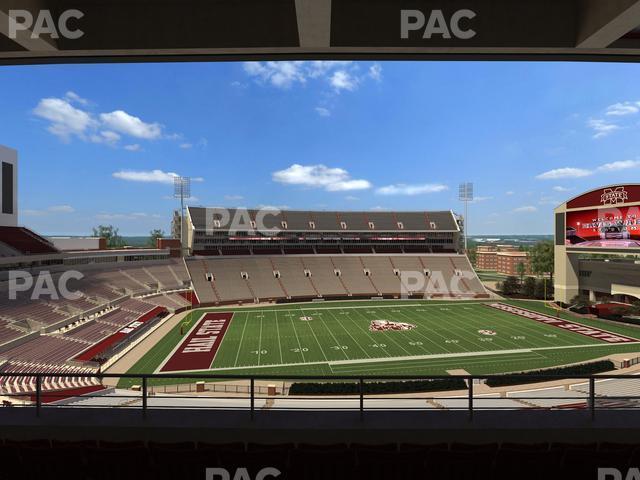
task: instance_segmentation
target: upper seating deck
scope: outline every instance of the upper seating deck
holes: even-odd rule
[[[350,231],[354,232],[373,231],[459,231],[459,227],[453,213],[449,211],[374,212],[368,211],[310,211],[237,209],[189,207],[189,215],[194,228],[199,231],[225,232],[230,230],[245,231],[250,230],[273,229],[291,231],[314,231],[323,232]],[[250,224],[256,222],[255,227]]]

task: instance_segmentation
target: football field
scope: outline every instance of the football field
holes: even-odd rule
[[[139,360],[128,373],[193,373],[324,375],[413,375],[444,374],[451,369],[463,369],[473,374],[510,372],[555,366],[591,360],[611,353],[640,352],[640,329],[598,320],[579,319],[563,313],[559,318],[571,321],[572,330],[553,324],[558,313],[539,302],[500,302],[501,305],[544,314],[551,325],[495,308],[495,302],[402,301],[357,302],[289,304],[261,308],[211,309],[195,310]],[[611,343],[604,338],[622,336],[625,341]],[[199,338],[203,331],[209,337]]]

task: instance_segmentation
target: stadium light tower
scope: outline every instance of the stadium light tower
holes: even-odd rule
[[[473,189],[473,183],[469,182],[464,182],[459,185],[459,200],[464,202],[464,210],[465,210],[463,222],[464,234],[464,243],[465,253],[467,250],[467,244],[468,222],[468,206],[469,202],[473,201],[474,196]]]
[[[187,199],[191,197],[191,181],[190,177],[174,176],[174,198],[180,199],[181,205],[181,219],[180,230],[181,254],[184,258],[187,248],[185,231],[186,233],[185,218],[185,198]]]

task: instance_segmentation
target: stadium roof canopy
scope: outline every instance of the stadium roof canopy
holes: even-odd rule
[[[368,58],[579,60],[636,61],[640,59],[640,0],[0,0],[0,63],[15,64],[62,62],[193,60]]]

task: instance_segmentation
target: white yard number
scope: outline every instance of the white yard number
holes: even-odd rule
[[[295,348],[291,349],[292,352],[297,353],[304,352],[308,352],[308,348],[304,347],[302,348]]]
[[[445,343],[450,344],[458,344],[459,342],[459,340],[453,339],[449,340],[445,340]]]
[[[419,346],[423,345],[423,342],[419,341],[411,341],[410,340],[409,345],[414,346]]]
[[[514,340],[523,340],[527,338],[524,336],[512,336],[510,337]]]
[[[382,343],[378,344],[374,344],[370,345],[371,347],[376,348],[385,348],[388,346],[385,344]]]
[[[264,355],[268,353],[268,351],[264,349],[262,350],[258,350],[250,352],[253,354],[260,355]]]
[[[338,345],[330,347],[335,350],[348,350],[348,346],[342,345]]]

